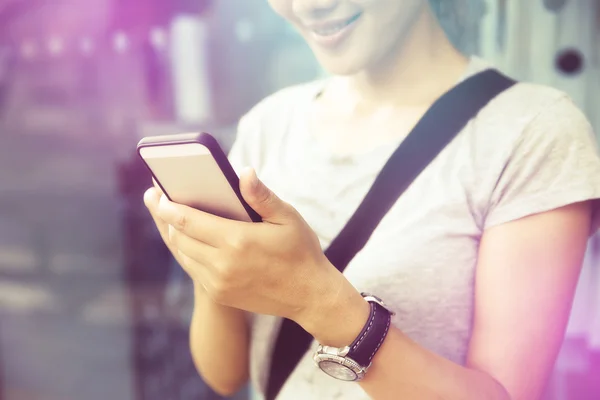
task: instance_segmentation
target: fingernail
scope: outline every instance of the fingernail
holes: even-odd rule
[[[253,167],[246,167],[243,172],[243,174],[248,176],[247,179],[249,180],[250,186],[253,189],[257,187],[259,182],[256,172]]]
[[[161,218],[166,221],[174,219],[177,217],[177,212],[176,208],[173,203],[170,202],[167,197],[163,194],[160,198],[158,208],[158,213]]]

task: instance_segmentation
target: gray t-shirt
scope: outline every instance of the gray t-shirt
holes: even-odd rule
[[[527,83],[519,83],[495,99],[482,110],[425,170],[401,197],[382,221],[365,247],[351,262],[344,274],[358,290],[373,293],[382,298],[397,312],[392,323],[415,342],[461,365],[465,362],[472,325],[474,280],[479,240],[483,231],[489,227],[584,200],[600,198],[600,163],[591,126],[567,95],[555,89]],[[317,234],[324,249],[342,228],[359,204],[398,143],[382,146],[363,154],[343,157],[337,156],[313,141],[304,122],[308,106],[324,82],[314,82],[285,89],[263,100],[241,120],[238,135],[230,156],[234,167],[253,166],[263,181],[278,195],[297,209]],[[358,384],[337,381],[321,372],[312,362],[312,348],[302,360],[280,393],[279,399],[369,399]],[[251,347],[251,376],[254,387],[260,393],[264,393],[271,354],[278,327],[278,318],[258,315],[253,317]],[[469,68],[468,76],[489,66],[475,57]]]

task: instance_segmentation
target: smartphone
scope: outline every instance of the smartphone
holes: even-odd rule
[[[182,134],[146,137],[137,144],[137,152],[164,193],[171,201],[222,217],[245,222],[261,222],[261,217],[244,201],[239,188],[239,179],[222,149],[215,138],[207,133],[188,133]]]

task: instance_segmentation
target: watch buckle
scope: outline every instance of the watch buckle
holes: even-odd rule
[[[370,302],[376,303],[378,304],[389,312],[391,316],[394,316],[396,313],[387,306],[382,299],[374,295],[367,293],[363,292],[361,294],[365,300],[365,301]]]

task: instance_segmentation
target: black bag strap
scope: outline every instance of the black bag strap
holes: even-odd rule
[[[360,205],[342,230],[326,250],[325,254],[329,260],[338,270],[343,271],[356,254],[363,248],[382,219],[402,194],[428,165],[482,108],[493,98],[517,82],[490,68],[463,81],[438,99],[424,115],[414,128],[395,151],[382,169]],[[266,396],[266,400],[274,400],[285,382],[300,360],[307,352],[313,339],[311,335],[293,321],[284,318],[274,347]]]

